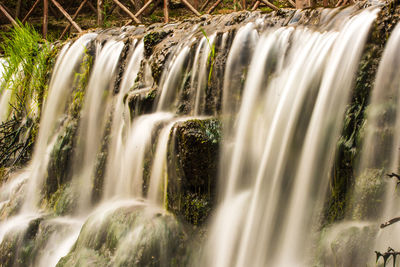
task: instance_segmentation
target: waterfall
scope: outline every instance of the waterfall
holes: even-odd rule
[[[338,29],[319,33],[300,28],[282,28],[264,33],[259,39],[250,64],[242,101],[236,123],[233,151],[221,157],[230,157],[230,160],[224,160],[221,173],[225,174],[223,187],[223,199],[213,223],[209,241],[206,251],[206,265],[219,266],[269,266],[308,265],[306,255],[313,242],[312,232],[317,222],[318,213],[322,206],[324,199],[323,195],[329,179],[328,173],[335,151],[335,143],[338,139],[346,105],[348,101],[358,62],[371,25],[377,14],[377,9],[372,9],[343,21]]]
[[[41,129],[36,142],[33,158],[29,167],[31,174],[29,181],[27,196],[24,205],[26,210],[36,209],[36,205],[38,205],[40,192],[49,159],[50,152],[53,147],[60,125],[67,104],[67,100],[74,81],[75,69],[79,68],[84,54],[86,45],[97,35],[89,34],[82,37],[71,46],[67,45],[63,47],[54,70],[53,77],[49,86],[49,95],[42,116],[40,125]]]
[[[399,101],[399,81],[398,74],[399,64],[398,49],[400,42],[400,25],[398,24],[392,33],[386,45],[378,70],[367,113],[367,119],[365,127],[365,135],[355,177],[355,183],[347,209],[346,220],[331,227],[327,232],[327,237],[324,241],[328,255],[328,261],[336,257],[335,261],[346,266],[353,265],[359,262],[372,262],[376,261],[375,255],[371,254],[371,250],[383,253],[390,247],[397,249],[400,245],[396,237],[400,229],[397,224],[381,229],[377,226],[399,216],[398,201],[398,195],[396,191],[396,180],[390,181],[386,174],[398,173],[400,139],[398,138],[400,129],[398,109]],[[363,245],[356,247],[351,246],[351,242],[358,242],[362,239]],[[379,263],[383,262],[382,258]]]
[[[0,262],[6,266],[295,266],[333,265],[356,266],[374,261],[372,250],[384,251],[386,246],[396,246],[397,225],[378,231],[377,225],[399,215],[396,206],[395,182],[382,182],[384,174],[398,171],[399,121],[397,114],[399,78],[397,49],[400,36],[400,25],[394,30],[385,48],[368,109],[363,147],[355,173],[355,184],[350,193],[345,220],[327,225],[324,216],[328,188],[346,113],[351,102],[360,64],[381,8],[370,3],[331,10],[285,10],[272,14],[243,12],[222,16],[204,17],[175,24],[129,27],[86,33],[60,47],[41,114],[33,155],[28,164],[17,170],[7,169],[7,178],[0,181]],[[378,212],[370,212],[370,187],[386,194]],[[0,121],[7,110],[3,105],[9,101],[3,89],[0,95]],[[355,235],[364,243],[355,249],[347,246]],[[357,252],[353,258],[345,253],[346,249]],[[348,229],[363,232],[352,235]]]

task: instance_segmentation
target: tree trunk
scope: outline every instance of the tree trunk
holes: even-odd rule
[[[100,26],[101,27],[103,23],[103,0],[97,0],[97,22],[98,26]]]
[[[43,13],[43,37],[45,40],[47,36],[48,24],[48,0],[44,0]]]

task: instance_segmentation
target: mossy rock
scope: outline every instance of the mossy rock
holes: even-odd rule
[[[110,260],[101,255],[95,250],[91,249],[83,248],[76,251],[74,253],[70,253],[59,261],[56,266],[58,267],[69,266],[81,267],[92,266],[96,266],[100,267],[105,266],[109,266],[108,262]]]
[[[138,202],[126,202],[116,208],[105,207],[97,214],[92,215],[86,222],[83,227],[76,243],[73,249],[67,256],[60,260],[58,266],[83,266],[88,263],[96,263],[96,266],[171,266],[172,262],[182,263],[185,253],[186,246],[184,244],[187,238],[185,232],[173,216],[166,214],[161,210],[147,206],[146,204]],[[176,266],[183,266],[179,264]]]
[[[77,130],[77,122],[74,120],[72,120],[66,125],[58,136],[56,142],[50,155],[50,160],[47,169],[47,176],[44,183],[43,192],[46,199],[49,199],[51,195],[55,193],[61,186],[70,180],[70,172],[69,172],[72,162],[71,162],[76,134]]]
[[[170,150],[169,155],[168,185],[167,192],[168,209],[172,211],[186,221],[194,225],[201,225],[206,221],[214,204],[216,189],[217,172],[219,151],[219,147],[221,136],[221,129],[220,122],[215,119],[210,119],[202,120],[194,119],[176,124],[174,139],[171,141],[173,145]]]
[[[144,36],[143,41],[144,41],[144,45],[145,53],[144,53],[147,58],[151,56],[153,52],[154,46],[155,46],[160,43],[163,39],[167,37],[170,33],[169,31],[152,31]]]
[[[152,89],[142,92],[144,91],[137,91],[135,90],[130,92],[126,97],[126,101],[128,102],[131,118],[133,118],[139,115],[148,114],[152,112],[154,108],[154,104],[157,96],[157,88],[152,88]]]
[[[35,259],[36,253],[34,252],[35,248],[35,241],[39,228],[42,218],[38,218],[30,221],[25,227],[20,228],[16,228],[12,231],[8,232],[0,245],[0,258],[1,266],[33,266]]]
[[[7,266],[21,267],[26,266],[43,266],[43,264],[50,264],[48,260],[53,259],[54,253],[57,249],[54,245],[55,240],[62,240],[70,236],[71,232],[71,227],[74,227],[74,222],[70,222],[53,218],[45,214],[44,216],[33,218],[32,219],[26,218],[26,224],[20,221],[15,228],[8,232],[0,245],[0,266]]]
[[[73,189],[74,187],[69,183],[67,184],[61,185],[58,189],[51,197],[49,201],[49,207],[51,208],[55,215],[62,215],[71,214],[75,209],[77,205],[77,196],[74,191]]]

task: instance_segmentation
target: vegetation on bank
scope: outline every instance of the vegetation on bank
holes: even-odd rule
[[[4,53],[4,73],[2,79],[0,90],[0,95],[4,96],[9,94],[8,107],[2,107],[4,112],[0,127],[0,167],[23,164],[29,159],[35,137],[37,132],[38,124],[43,103],[46,97],[50,73],[58,51],[57,46],[42,39],[40,35],[32,26],[19,24],[8,32],[2,34],[3,41],[0,46]]]

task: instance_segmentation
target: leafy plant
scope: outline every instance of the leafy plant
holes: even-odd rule
[[[105,0],[103,3],[103,12],[102,10],[103,16],[103,26],[107,28],[110,27],[111,27],[112,16],[111,14],[113,10],[112,5],[112,1],[108,0]]]
[[[24,25],[20,23],[9,32],[1,34],[4,41],[0,45],[5,54],[4,72],[0,84],[0,94],[9,93],[10,97],[8,100],[9,105],[6,116],[0,119],[4,120],[0,125],[0,165],[1,167],[24,163],[29,160],[37,132],[41,107],[44,100],[46,98],[47,86],[50,70],[54,62],[56,50],[34,30],[32,26]]]
[[[33,112],[40,112],[41,105],[45,97],[50,62],[52,57],[51,52],[54,51],[51,46],[47,41],[42,39],[40,34],[34,30],[33,26],[19,24],[9,32],[2,35],[4,42],[0,45],[5,55],[3,81],[0,88],[1,94],[6,90],[11,90],[10,104],[17,113],[22,116],[31,114]]]

